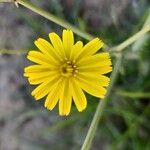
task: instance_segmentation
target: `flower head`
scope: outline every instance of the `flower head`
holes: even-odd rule
[[[57,103],[59,103],[59,115],[67,115],[70,113],[72,102],[74,102],[77,108],[80,112],[84,110],[87,105],[87,101],[85,96],[84,91],[92,95],[103,99],[106,93],[106,88],[108,85],[110,79],[103,75],[112,71],[111,62],[109,54],[105,52],[103,53],[97,53],[98,50],[103,46],[103,42],[98,38],[92,40],[84,46],[81,41],[74,43],[74,38],[72,30],[63,30],[62,39],[55,33],[50,33],[49,36],[51,43],[41,38],[37,39],[35,42],[35,44],[40,51],[29,51],[27,58],[36,64],[25,68],[24,76],[28,77],[29,83],[34,85],[38,85],[32,92],[32,96],[34,96],[36,100],[38,100],[46,96],[45,107],[50,110],[54,108]]]

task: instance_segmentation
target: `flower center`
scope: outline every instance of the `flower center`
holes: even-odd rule
[[[76,76],[76,74],[78,71],[76,67],[75,63],[71,62],[73,61],[66,60],[63,65],[62,65],[60,69],[61,73],[61,75],[67,77]]]

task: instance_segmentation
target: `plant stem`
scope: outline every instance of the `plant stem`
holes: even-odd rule
[[[62,19],[55,16],[49,12],[46,11],[34,5],[28,1],[26,0],[16,0],[17,3],[27,8],[40,15],[57,24],[63,27],[71,30],[78,35],[88,40],[90,40],[94,38],[93,36],[88,33],[82,31],[76,27],[67,22]]]
[[[25,54],[29,51],[27,50],[9,50],[4,49],[0,50],[0,55],[4,54],[13,55],[18,55]]]
[[[150,31],[150,24],[149,24],[145,26],[141,29],[141,30],[126,40],[120,44],[110,49],[110,51],[116,52],[120,52],[124,49],[130,45],[134,42],[136,41],[143,36],[148,32]]]
[[[117,59],[112,73],[111,78],[110,84],[108,88],[107,93],[104,99],[100,101],[97,108],[93,119],[90,127],[88,131],[87,135],[83,144],[81,150],[89,150],[91,146],[92,142],[93,139],[97,128],[99,122],[102,116],[103,112],[108,100],[110,94],[113,86],[116,80],[121,63],[122,58],[121,54]]]
[[[49,12],[46,11],[34,5],[27,0],[14,0],[16,1],[12,0],[0,0],[0,2],[11,2],[15,3],[14,2],[23,6],[42,16],[51,21],[63,27],[71,30],[78,35],[84,38],[85,39],[90,40],[94,38],[95,37],[86,32],[82,31],[76,27],[72,25],[66,21],[62,19],[57,17]]]
[[[134,92],[121,90],[117,90],[119,91],[116,91],[116,95],[117,94],[124,97],[135,98],[150,98],[150,92]]]
[[[17,3],[25,7],[42,16],[55,23],[60,25],[61,26],[65,28],[70,29],[75,33],[80,36],[88,40],[90,40],[94,38],[95,37],[86,32],[81,31],[81,30],[60,18],[59,18],[48,12],[47,12],[44,10],[34,5],[28,1],[24,0],[0,0],[0,2],[15,2],[15,4]],[[114,47],[109,50],[112,52],[119,52],[123,50],[125,48],[130,45],[134,42],[140,38],[146,33],[149,31],[150,31],[150,24],[147,23],[142,30],[141,30],[137,33],[133,35],[133,36],[129,38],[125,41],[117,46]],[[104,49],[108,49],[108,47],[105,43],[104,48]]]
[[[120,52],[128,46],[132,44],[132,43],[136,41],[143,36],[149,31],[150,31],[150,24],[148,27],[148,25],[144,27],[143,28],[143,29],[138,32],[123,42],[117,46],[110,48],[109,50],[111,54],[117,57],[117,56],[121,54],[117,53],[120,51]],[[15,51],[13,52],[6,50],[0,50],[0,54],[19,54],[23,53],[23,54],[27,52],[24,50],[16,53]],[[106,47],[108,46],[106,45],[105,45]],[[104,49],[106,49],[105,47]],[[0,1],[1,3],[1,0]]]
[[[14,2],[14,0],[0,0],[0,2]]]

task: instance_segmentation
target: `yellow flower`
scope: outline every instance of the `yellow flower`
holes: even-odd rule
[[[106,93],[106,88],[108,85],[110,79],[103,75],[112,71],[110,56],[107,52],[101,53],[96,52],[104,45],[102,41],[98,38],[92,40],[83,47],[83,42],[79,41],[74,44],[74,36],[72,30],[63,30],[62,39],[55,33],[50,33],[49,36],[51,43],[41,38],[37,39],[35,42],[35,44],[40,51],[29,51],[27,58],[36,64],[25,68],[24,76],[28,77],[29,83],[34,85],[38,85],[32,92],[32,96],[34,96],[36,100],[38,100],[46,96],[45,105],[46,109],[52,110],[59,101],[59,115],[67,115],[70,113],[72,102],[73,101],[80,112],[84,110],[87,105],[87,101],[83,90],[88,93],[92,95],[103,99]]]

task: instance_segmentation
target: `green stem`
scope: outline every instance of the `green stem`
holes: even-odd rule
[[[72,25],[66,21],[65,21],[62,19],[58,17],[57,17],[49,12],[46,11],[34,5],[27,0],[14,0],[16,1],[12,0],[0,0],[0,2],[13,2],[13,3],[15,2],[27,8],[40,15],[53,22],[63,27],[71,30],[78,35],[84,38],[85,39],[90,40],[94,38],[94,36],[93,36],[88,33],[82,31],[76,27]]]
[[[0,0],[0,2],[14,2],[19,4],[25,7],[42,16],[55,23],[60,25],[61,26],[65,28],[71,29],[73,32],[82,37],[88,40],[90,40],[94,38],[94,36],[93,36],[88,33],[84,32],[67,22],[62,19],[59,18],[50,13],[49,13],[42,9],[25,0]],[[129,38],[125,41],[117,46],[114,47],[109,50],[113,52],[118,52],[123,50],[125,48],[130,45],[134,42],[140,38],[146,33],[149,31],[150,31],[150,25],[147,23],[144,28],[137,33],[131,37]],[[108,49],[108,45],[107,47],[106,43],[104,49]]]
[[[63,27],[71,30],[78,35],[88,40],[90,40],[94,38],[93,36],[88,33],[82,31],[76,27],[72,25],[66,21],[65,21],[62,19],[55,16],[49,12],[46,11],[34,5],[28,1],[26,0],[16,0],[17,3],[27,8],[40,15],[53,22]]]
[[[121,96],[132,98],[150,98],[150,92],[144,93],[146,92],[135,92],[127,91],[120,90],[116,91],[116,95],[117,94]]]
[[[0,2],[14,2],[14,0],[0,0]]]
[[[116,56],[121,55],[117,52],[120,51],[121,51],[131,44],[136,41],[143,36],[149,31],[150,31],[150,24],[148,27],[148,25],[144,27],[143,28],[143,29],[138,32],[126,40],[122,43],[117,46],[114,47],[109,49],[109,50],[112,55],[118,57]],[[0,54],[20,54],[24,53],[23,54],[27,52],[27,51],[24,50],[16,53],[15,51],[13,52],[6,50],[0,50]],[[106,47],[108,46],[106,44],[104,49],[108,49]],[[23,0],[19,0],[21,1]],[[86,38],[87,40],[87,37]]]
[[[126,40],[120,44],[110,49],[110,51],[116,52],[120,52],[124,49],[130,45],[134,42],[141,38],[143,36],[148,32],[150,31],[150,24],[145,26],[141,29],[141,30]]]
[[[81,150],[89,150],[91,146],[96,130],[99,122],[101,118],[106,105],[110,94],[113,86],[116,80],[116,78],[118,74],[119,69],[121,64],[122,56],[119,56],[116,61],[116,63],[113,70],[111,77],[111,79],[110,84],[108,88],[107,93],[104,99],[100,101],[96,111],[90,127],[89,129],[86,137],[82,147]]]
[[[0,50],[0,55],[6,54],[11,55],[18,55],[25,54],[29,51],[25,50],[9,50],[4,49]]]

